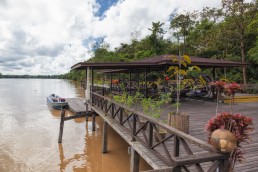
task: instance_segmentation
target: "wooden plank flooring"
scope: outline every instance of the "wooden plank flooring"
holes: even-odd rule
[[[75,114],[82,113],[86,113],[86,105],[84,103],[84,99],[82,98],[66,98],[67,102],[68,102],[68,106],[69,110],[75,113]]]
[[[251,134],[253,141],[249,144],[243,144],[243,147],[246,153],[244,156],[245,158],[245,163],[241,164],[237,163],[235,167],[235,172],[257,172],[258,170],[258,114],[258,103],[250,102],[252,103],[237,103],[234,107],[234,112],[242,114],[253,118],[255,131]],[[180,110],[183,112],[190,115],[190,135],[207,142],[208,135],[205,130],[205,126],[208,120],[215,115],[216,103],[212,102],[206,102],[190,100],[186,100],[181,102]],[[131,136],[127,133],[122,131],[120,125],[115,125],[112,120],[109,116],[105,116],[103,112],[99,110],[95,107],[92,107],[102,118],[108,122],[111,127],[115,129],[121,137],[125,139],[135,150],[139,152],[144,159],[155,169],[160,168],[164,168],[167,166],[165,164],[154,156],[143,146],[137,141],[131,143]],[[68,99],[69,102],[72,102],[69,108],[70,108],[78,112],[87,110],[83,102],[83,99]],[[164,106],[165,111],[163,112],[162,119],[166,120],[169,112],[176,111],[171,105],[166,105],[168,106]],[[230,107],[228,104],[224,104],[220,103],[218,112],[230,112]],[[192,149],[196,152],[200,152],[204,150],[193,145]],[[209,166],[209,162],[202,165],[205,168]],[[191,171],[196,171],[194,166]],[[172,147],[173,143],[167,147]],[[185,152],[182,148],[181,152]]]
[[[253,141],[249,144],[243,144],[244,151],[246,152],[245,156],[245,162],[242,164],[237,163],[235,167],[235,172],[258,172],[258,103],[252,102],[247,103],[236,103],[234,107],[234,113],[237,113],[248,116],[253,118],[255,131],[251,135]],[[216,102],[208,102],[192,101],[186,100],[188,101],[182,101],[180,108],[181,111],[190,115],[190,135],[191,135],[204,141],[207,141],[208,134],[205,130],[205,126],[208,120],[214,116],[216,112]],[[230,105],[226,104],[220,103],[218,112],[230,112]],[[164,113],[162,118],[167,119],[167,113],[176,110],[170,106]]]

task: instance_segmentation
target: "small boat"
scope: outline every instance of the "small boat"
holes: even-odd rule
[[[48,105],[52,107],[53,108],[58,109],[62,109],[67,107],[68,105],[68,101],[67,103],[66,99],[62,98],[57,95],[53,94],[52,94],[47,97],[47,101]]]

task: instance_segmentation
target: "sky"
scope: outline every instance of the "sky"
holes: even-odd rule
[[[164,22],[165,31],[169,26],[169,15],[174,12],[180,12],[196,10],[202,10],[203,7],[221,7],[221,0],[179,0],[181,1],[173,0],[47,0],[0,0],[0,73],[5,74],[9,74],[22,75],[26,74],[33,75],[48,75],[63,74],[69,72],[72,65],[86,60],[93,56],[92,45],[98,40],[102,39],[110,45],[110,49],[117,47],[122,43],[130,43],[131,39],[131,33],[138,31],[140,39],[151,33],[147,28],[151,28],[153,22]],[[166,32],[168,38],[170,32]]]

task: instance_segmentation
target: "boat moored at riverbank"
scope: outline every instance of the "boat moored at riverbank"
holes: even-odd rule
[[[65,98],[62,98],[57,95],[53,94],[50,94],[47,98],[47,102],[49,106],[55,109],[60,109],[67,108],[68,104],[68,103]]]

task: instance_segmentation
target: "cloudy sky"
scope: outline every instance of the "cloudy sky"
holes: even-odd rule
[[[92,55],[91,46],[98,39],[103,38],[113,48],[118,46],[122,43],[129,43],[131,38],[129,34],[138,30],[140,33],[141,38],[151,33],[147,29],[151,27],[151,23],[159,21],[163,22],[168,26],[169,15],[173,12],[178,11],[201,10],[204,6],[219,7],[221,0],[130,0],[36,0],[0,0],[0,73],[5,74],[16,74],[47,75],[67,73],[72,65],[79,62],[87,60]]]

